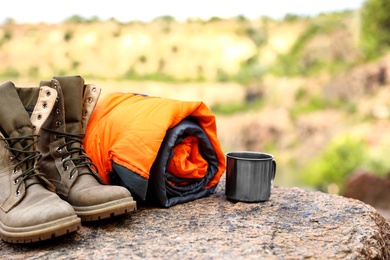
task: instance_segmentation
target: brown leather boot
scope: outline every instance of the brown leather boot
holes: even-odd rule
[[[77,215],[84,221],[94,221],[124,214],[136,210],[136,203],[127,189],[119,186],[104,185],[99,176],[93,163],[85,153],[82,143],[88,121],[96,105],[101,89],[93,85],[84,85],[84,80],[78,76],[70,77],[56,77],[50,81],[42,81],[40,86],[49,86],[56,89],[59,93],[57,101],[54,106],[52,113],[46,123],[41,127],[41,140],[38,146],[43,155],[38,164],[40,168],[46,175],[49,180],[56,188],[57,194],[72,205]]]
[[[80,221],[71,205],[61,199],[54,191],[53,185],[45,179],[36,166],[36,162],[40,156],[36,146],[39,136],[36,134],[52,109],[57,94],[55,90],[45,87],[37,89],[35,104],[31,109],[31,120],[20,99],[13,83],[8,82],[0,86],[0,235],[3,240],[13,243],[26,243],[44,240],[70,233],[80,228]]]

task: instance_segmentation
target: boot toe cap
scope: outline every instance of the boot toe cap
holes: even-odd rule
[[[29,227],[44,224],[64,218],[70,217],[75,215],[75,212],[72,206],[68,203],[60,199],[57,195],[53,193],[47,197],[37,201],[33,203],[28,203],[28,201],[24,201],[6,213],[2,221],[4,225],[17,228]]]
[[[74,190],[70,192],[69,199],[68,201],[74,206],[92,206],[102,204],[109,202],[120,200],[128,198],[132,198],[131,193],[125,188],[120,186],[104,185],[100,185],[98,186],[94,186],[85,188],[81,190]]]

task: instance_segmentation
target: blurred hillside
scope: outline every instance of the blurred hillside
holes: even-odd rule
[[[269,19],[248,20],[243,17],[229,20],[214,18],[209,21],[189,21],[181,24],[170,17],[159,17],[151,23],[119,23],[115,21],[88,21],[76,16],[61,24],[20,24],[10,21],[0,26],[0,78],[4,81],[12,80],[19,85],[35,85],[42,79],[47,79],[55,75],[81,75],[90,83],[99,84],[103,89],[103,94],[113,91],[129,91],[185,100],[203,100],[216,114],[220,141],[224,150],[255,150],[273,153],[278,163],[277,185],[286,186],[304,186],[338,193],[346,176],[361,168],[383,175],[389,171],[390,165],[386,157],[390,146],[390,139],[385,131],[389,129],[390,103],[389,85],[390,55],[368,62],[364,60],[357,46],[359,36],[360,16],[356,11],[321,15],[313,18],[287,16],[282,22]]]
[[[61,24],[18,24],[10,21],[0,27],[0,75],[7,77],[45,77],[56,74],[78,73],[95,78],[123,80],[121,79],[180,81],[246,81],[240,78],[240,73],[262,73],[264,69],[281,62],[285,65],[276,69],[281,73],[294,73],[299,70],[312,71],[317,67],[339,60],[349,64],[355,61],[356,55],[353,48],[358,20],[356,14],[350,13],[343,15],[330,15],[317,18],[313,20],[294,18],[290,21],[280,22],[265,18],[250,21],[241,16],[231,20],[222,20],[215,18],[208,21],[190,21],[186,23],[179,23],[170,17],[158,17],[151,23],[135,23],[122,24],[112,20],[104,22],[83,20],[79,17],[74,17]],[[302,64],[295,64],[296,68],[285,67],[299,56],[301,56]],[[305,45],[305,50],[299,53],[303,46],[298,45]],[[249,67],[255,64],[262,68]]]
[[[1,48],[1,63],[0,73],[4,75],[16,73],[25,76],[44,76],[58,74],[79,73],[91,77],[98,78],[168,80],[186,80],[215,79],[219,70],[228,73],[235,73],[239,69],[240,63],[253,55],[256,49],[249,38],[238,35],[239,27],[238,22],[220,22],[204,24],[200,23],[180,24],[175,22],[161,21],[150,24],[120,24],[115,22],[69,23],[50,25],[45,24],[33,25],[7,25],[2,28],[3,39],[9,37],[9,41],[4,39]]]

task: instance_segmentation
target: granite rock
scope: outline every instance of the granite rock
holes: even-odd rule
[[[161,208],[149,205],[140,205],[138,210],[132,214],[83,226],[79,231],[73,234],[48,241],[24,245],[17,245],[0,242],[0,258],[33,259],[37,258],[50,259],[191,259],[316,259],[390,259],[390,224],[372,207],[360,201],[339,196],[293,188],[274,187],[269,201],[260,203],[252,203],[234,202],[227,200],[224,194],[224,183],[222,180],[215,193],[211,196],[168,208]]]

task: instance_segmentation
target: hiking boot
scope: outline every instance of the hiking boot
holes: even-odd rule
[[[0,86],[0,237],[7,242],[16,243],[26,243],[44,240],[59,236],[76,231],[80,228],[80,221],[71,205],[61,199],[54,191],[54,187],[37,168],[36,162],[40,156],[36,146],[39,139],[38,130],[48,116],[55,101],[56,91],[46,87],[37,89],[38,93],[35,104],[31,109],[31,119],[24,107],[13,83],[8,82]]]
[[[136,203],[127,189],[121,186],[105,185],[98,174],[97,169],[91,160],[86,154],[82,144],[88,122],[91,115],[96,105],[101,89],[93,85],[84,85],[84,80],[78,76],[70,77],[56,77],[50,81],[42,81],[40,85],[52,87],[58,91],[59,95],[49,118],[40,130],[41,140],[38,145],[38,149],[42,152],[42,157],[38,163],[39,167],[43,171],[50,182],[56,187],[56,191],[59,196],[72,205],[77,215],[84,221],[94,221],[124,214],[136,210]]]

